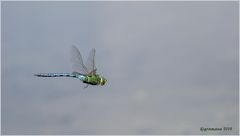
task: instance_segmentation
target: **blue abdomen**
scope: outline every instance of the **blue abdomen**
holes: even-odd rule
[[[35,76],[42,77],[75,77],[75,76],[69,73],[41,73],[39,74],[35,74]]]
[[[86,82],[87,81],[87,77],[83,75],[79,75],[78,78],[82,81]]]

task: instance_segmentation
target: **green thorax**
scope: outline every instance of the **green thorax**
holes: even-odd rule
[[[87,75],[85,81],[84,82],[94,85],[96,85],[100,84],[101,78],[98,74],[94,74],[92,75]]]

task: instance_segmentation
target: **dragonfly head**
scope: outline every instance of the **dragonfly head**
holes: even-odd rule
[[[100,80],[100,85],[103,86],[107,81],[105,78],[101,77]]]

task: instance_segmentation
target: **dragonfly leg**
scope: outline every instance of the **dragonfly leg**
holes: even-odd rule
[[[83,88],[87,88],[88,87],[88,83],[87,85]]]

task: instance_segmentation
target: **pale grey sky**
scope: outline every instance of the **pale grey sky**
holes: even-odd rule
[[[238,2],[96,2],[2,2],[2,119],[2,134],[237,134],[238,130],[238,48]],[[93,86],[83,89],[84,85],[80,80],[68,78],[38,78],[33,76],[34,73],[49,72],[71,72],[70,53],[70,48],[72,44],[77,45],[85,60],[91,48],[96,48],[96,63],[99,73],[109,80],[105,86]],[[200,127],[232,127],[233,131],[218,131],[204,132],[200,131]]]

